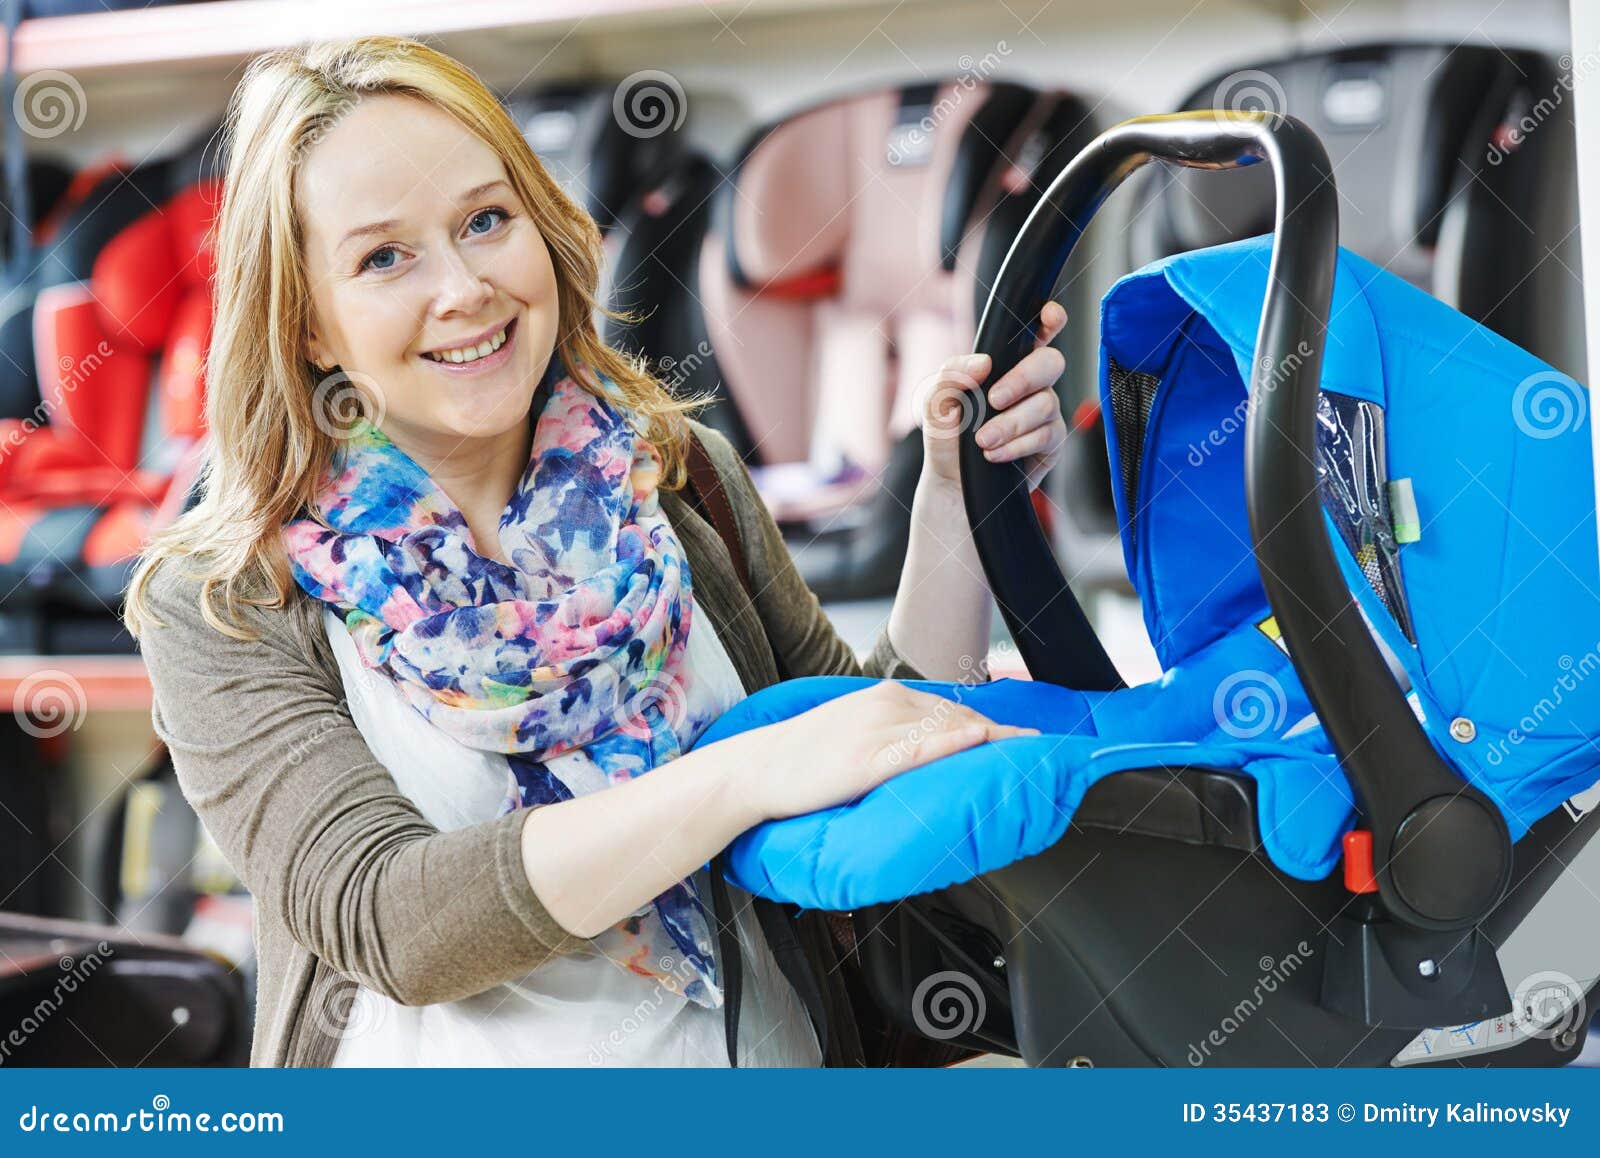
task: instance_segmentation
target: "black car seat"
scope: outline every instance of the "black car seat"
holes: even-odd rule
[[[243,1066],[249,1060],[251,1018],[241,978],[227,964],[174,938],[148,934],[135,938],[113,927],[0,912],[0,1019],[19,1030],[5,1044],[3,1064],[34,1067]]]
[[[684,145],[682,93],[663,82],[649,85],[647,73],[645,83],[557,85],[516,92],[503,101],[542,164],[567,193],[593,217],[603,232],[610,232],[620,213],[642,189],[661,178],[681,157]]]
[[[1581,293],[1548,251],[1577,237],[1571,100],[1564,100],[1555,61],[1540,53],[1479,45],[1377,44],[1250,63],[1198,86],[1181,108],[1264,108],[1297,116],[1319,134],[1333,160],[1339,183],[1341,244],[1410,281],[1557,367],[1582,375]],[[1155,258],[1269,232],[1273,224],[1272,176],[1262,166],[1215,175],[1177,169],[1152,172],[1141,188],[1130,240],[1131,265],[1136,268]]]
[[[948,356],[970,347],[980,305],[1014,235],[1046,182],[1094,131],[1089,110],[1078,98],[1007,83],[964,80],[861,92],[801,110],[755,132],[727,174],[703,159],[685,167],[629,220],[630,234],[617,259],[612,304],[647,316],[643,322],[607,326],[607,341],[649,357],[667,385],[688,395],[716,398],[701,418],[727,435],[745,457],[811,588],[822,598],[867,598],[892,591],[903,563],[911,498],[922,463],[913,397]]]

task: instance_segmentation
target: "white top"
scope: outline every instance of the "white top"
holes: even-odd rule
[[[609,935],[601,934],[594,950],[555,957],[518,979],[455,1002],[406,1007],[362,985],[357,991],[333,1066],[635,1066],[726,1067],[727,1057],[723,1011],[689,1002],[660,980],[631,972],[604,952]],[[467,748],[413,710],[390,680],[365,668],[339,615],[325,609],[324,624],[339,664],[352,717],[374,754],[430,823],[446,831],[493,819],[499,814],[509,776],[506,756]],[[729,884],[743,955],[743,990],[739,1028],[740,1066],[815,1066],[821,1063],[820,1049],[802,1003],[774,960],[746,893]],[[693,615],[686,651],[688,717],[696,737],[705,723],[745,696],[737,674],[707,615]],[[569,753],[545,762],[555,775],[581,777],[582,753]],[[695,874],[701,900],[710,908],[708,870]]]

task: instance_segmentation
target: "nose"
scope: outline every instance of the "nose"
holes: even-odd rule
[[[434,296],[434,314],[439,317],[448,317],[458,314],[470,317],[476,315],[493,300],[494,290],[489,281],[478,272],[455,245],[447,245],[440,251],[442,255],[438,270],[439,283]]]

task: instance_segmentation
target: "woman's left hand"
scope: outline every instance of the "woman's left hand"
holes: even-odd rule
[[[958,445],[960,435],[973,421],[980,422],[976,437],[989,462],[1020,460],[1031,488],[1038,486],[1058,458],[1068,432],[1054,386],[1066,368],[1063,354],[1049,346],[1067,321],[1066,310],[1052,300],[1044,305],[1034,349],[987,391],[986,403],[981,388],[992,368],[988,355],[965,355],[952,358],[941,368],[933,385],[919,401],[924,445],[924,478],[959,486]]]

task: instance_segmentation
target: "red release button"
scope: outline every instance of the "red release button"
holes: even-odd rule
[[[1379,890],[1374,871],[1372,833],[1364,830],[1353,830],[1343,837],[1345,887],[1352,893],[1374,893]]]

